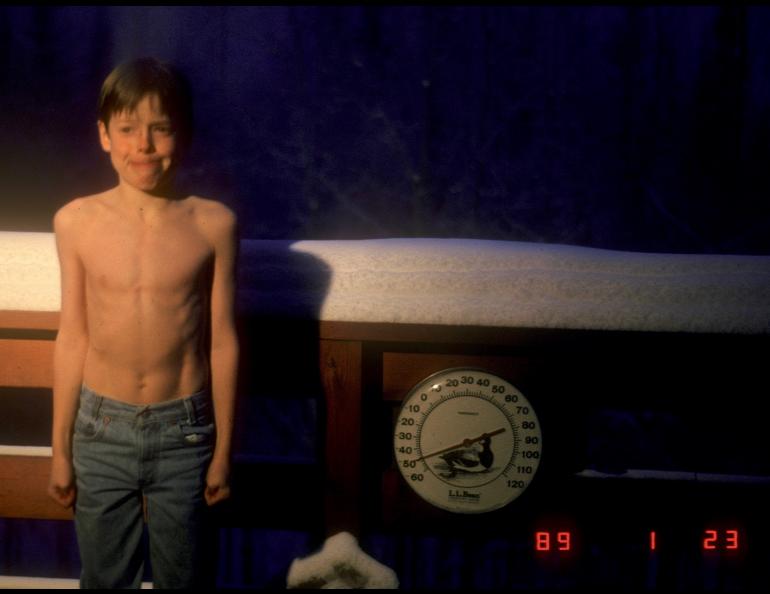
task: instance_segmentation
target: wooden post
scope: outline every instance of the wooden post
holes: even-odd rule
[[[322,340],[319,348],[321,376],[325,399],[325,466],[326,470],[325,503],[326,531],[329,536],[341,531],[347,531],[357,535],[360,529],[361,517],[360,503],[361,485],[361,430],[362,346],[360,341]]]

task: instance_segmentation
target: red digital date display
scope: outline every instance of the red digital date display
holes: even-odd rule
[[[743,544],[740,530],[736,528],[724,528],[720,529],[706,528],[701,535],[700,546],[702,551],[739,551],[743,548]],[[573,532],[569,530],[536,530],[533,536],[534,549],[537,553],[558,552],[566,553],[573,550]],[[659,535],[657,530],[650,530],[647,535],[647,548],[652,552],[667,548],[666,538]],[[693,545],[697,546],[694,541]]]

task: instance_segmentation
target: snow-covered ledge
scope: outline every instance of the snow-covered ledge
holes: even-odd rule
[[[558,245],[500,241],[447,239],[388,239],[353,241],[302,241],[282,246],[273,242],[244,241],[248,273],[243,286],[256,302],[260,297],[275,305],[294,301],[291,290],[302,289],[300,297],[318,303],[320,320],[512,327],[572,328],[667,331],[767,333],[770,329],[770,257],[748,256],[647,254]],[[287,250],[302,257],[276,259],[294,264],[290,273],[308,281],[303,285],[271,264],[271,250]]]
[[[397,238],[393,239],[320,241],[242,240],[239,274],[239,306],[256,313],[308,316],[327,321],[477,326],[769,334],[770,330],[770,256],[726,255],[695,255],[629,252],[562,245],[490,240]],[[53,233],[0,232],[0,310],[57,311],[60,303],[58,266]]]

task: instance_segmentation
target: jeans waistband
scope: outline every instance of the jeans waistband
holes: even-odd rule
[[[101,415],[130,420],[136,420],[140,418],[145,422],[156,421],[161,422],[179,420],[186,420],[193,424],[211,421],[211,402],[209,390],[204,389],[189,396],[158,403],[146,405],[136,405],[116,400],[102,395],[83,385],[81,390],[80,405],[86,413],[96,418]]]

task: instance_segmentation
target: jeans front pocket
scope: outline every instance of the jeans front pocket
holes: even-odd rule
[[[198,424],[180,423],[178,426],[180,434],[180,438],[185,445],[203,445],[212,443],[215,431],[215,426],[213,422],[205,424]]]
[[[74,428],[74,438],[83,441],[93,441],[101,438],[110,422],[110,417],[106,416],[93,417],[80,413],[76,417]]]

